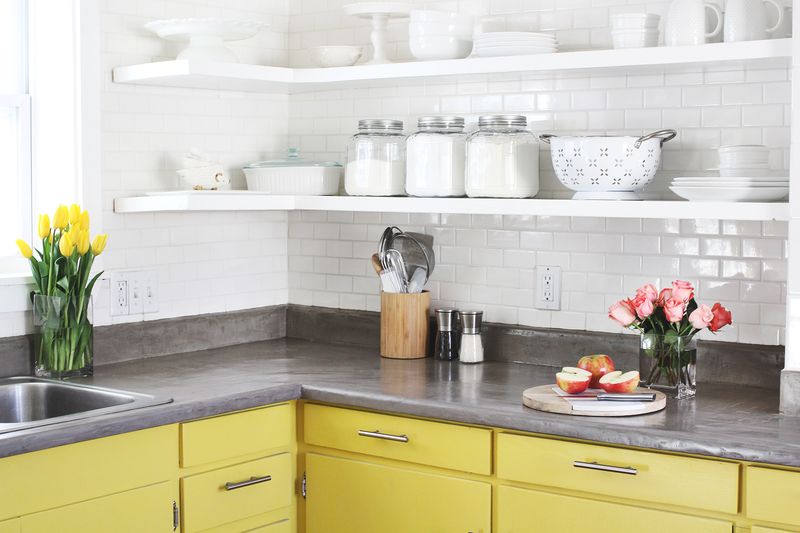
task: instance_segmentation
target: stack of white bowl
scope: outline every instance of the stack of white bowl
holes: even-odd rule
[[[761,145],[737,145],[720,147],[718,151],[720,160],[720,176],[702,177],[685,177],[675,178],[670,189],[678,195],[689,200],[712,201],[769,201],[780,200],[789,194],[789,176],[774,176],[769,167],[769,149]]]
[[[449,12],[426,10],[412,10],[410,14],[409,33],[409,45],[411,53],[418,60],[435,60],[464,58],[470,55],[473,45],[474,20],[472,16]]]
[[[475,40],[475,54],[482,57],[491,57],[521,55],[554,53],[558,51],[558,45],[555,36],[549,33],[514,31],[498,31],[479,34]]]
[[[613,47],[617,49],[653,47],[658,46],[660,15],[649,13],[622,13],[611,16],[611,32]]]

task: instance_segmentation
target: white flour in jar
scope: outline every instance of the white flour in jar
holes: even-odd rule
[[[520,142],[512,143],[500,137],[474,137],[469,141],[467,159],[466,194],[471,197],[526,198],[535,196],[539,190],[539,148],[537,142]]]
[[[400,196],[405,194],[405,161],[401,160],[363,159],[356,159],[347,163],[345,170],[345,189],[348,194],[354,196]]]
[[[410,137],[407,142],[407,167],[406,192],[410,195],[416,196],[445,197],[456,197],[465,195],[465,163],[466,149],[465,136],[459,134],[455,135],[439,134],[417,134]]]

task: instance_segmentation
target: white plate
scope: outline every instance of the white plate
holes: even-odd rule
[[[188,40],[193,36],[211,36],[218,37],[225,41],[243,40],[255,36],[259,31],[269,25],[254,21],[236,20],[227,20],[211,18],[184,18],[182,19],[172,19],[158,20],[146,23],[144,27],[158,35],[162,39],[174,41],[183,41]]]
[[[204,195],[219,196],[242,195],[250,195],[254,196],[261,195],[269,195],[269,193],[259,191],[239,190],[178,190],[174,191],[154,191],[144,192],[145,196],[167,196],[190,195]]]
[[[496,32],[485,32],[478,35],[478,38],[509,38],[514,39],[535,37],[550,38],[555,39],[554,35],[549,33],[535,32],[526,32],[504,31],[500,31]]]
[[[755,182],[768,181],[789,181],[789,176],[763,176],[753,175],[751,176],[737,176],[735,177],[731,176],[727,177],[721,176],[708,176],[686,177],[678,177],[674,178],[674,181],[696,180],[714,180],[731,181],[746,180]]]
[[[503,36],[501,37],[478,35],[474,40],[481,42],[556,42],[556,38],[552,37],[529,36],[521,37],[507,37]]]
[[[683,182],[674,182],[670,185],[680,187],[688,187],[719,188],[723,189],[730,188],[774,188],[776,187],[785,188],[789,186],[787,182],[724,182],[702,181],[685,181]]]
[[[558,52],[554,49],[530,49],[515,47],[498,47],[489,49],[477,48],[474,53],[480,57],[496,57],[507,56],[530,55],[550,54]]]
[[[751,188],[742,187],[734,188],[702,187],[691,187],[673,186],[669,188],[677,195],[685,199],[692,201],[723,201],[746,202],[766,202],[779,200],[784,198],[789,194],[789,187]]]

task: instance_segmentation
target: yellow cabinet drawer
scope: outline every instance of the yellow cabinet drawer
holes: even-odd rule
[[[181,480],[184,512],[183,521],[185,533],[206,530],[217,526],[291,505],[292,501],[294,481],[294,466],[290,453],[281,454],[187,477]]]
[[[491,533],[491,487],[489,483],[458,478],[446,475],[428,473],[317,454],[309,453],[306,457],[307,485],[306,510],[306,533]]]
[[[173,493],[175,485],[170,481],[154,485],[22,517],[20,521],[20,533],[144,533],[173,533],[173,502],[176,497]]]
[[[169,480],[177,470],[178,454],[178,433],[176,424],[113,436],[0,459],[0,516],[0,520],[29,514]]]
[[[688,458],[656,453],[500,433],[497,443],[497,473],[500,478],[528,483],[686,507],[698,508],[734,514],[738,512],[739,465],[722,461]],[[623,473],[601,470],[605,466],[625,468],[630,473]]]
[[[20,522],[17,518],[16,519],[0,522],[0,533],[20,533]]]
[[[181,466],[185,468],[281,447],[288,446],[294,439],[290,405],[284,404],[275,406],[199,420],[181,424]]]
[[[745,511],[747,516],[752,519],[783,523],[793,525],[800,525],[800,472],[794,472],[758,467],[748,466],[746,470],[745,485]]]
[[[292,523],[288,520],[282,520],[282,521],[272,524],[254,529],[247,532],[248,533],[292,533]]]
[[[771,528],[760,526],[753,526],[750,531],[753,533],[791,533],[787,531]]]
[[[309,404],[304,405],[304,441],[309,444],[398,460],[481,474],[491,474],[491,430],[407,418],[396,416]]]
[[[729,522],[622,505],[505,486],[499,486],[497,499],[498,533],[643,533],[671,533],[680,532],[703,533],[731,533],[733,525]]]

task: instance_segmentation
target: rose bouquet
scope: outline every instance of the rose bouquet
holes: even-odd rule
[[[41,243],[41,249],[33,250],[25,240],[17,240],[17,245],[22,255],[29,260],[35,288],[31,294],[36,332],[34,337],[35,365],[36,374],[40,376],[61,378],[92,373],[93,344],[89,305],[93,288],[101,273],[91,275],[94,259],[104,251],[108,235],[102,234],[90,240],[89,226],[90,220],[88,212],[73,204],[70,208],[59,206],[51,223],[48,214],[40,215],[37,230]]]
[[[695,302],[693,286],[689,282],[677,280],[659,292],[651,283],[637,289],[635,297],[615,302],[609,309],[609,317],[623,326],[641,332],[640,357],[640,371],[645,385],[657,388],[664,388],[674,392],[679,397],[693,396],[696,390],[695,375],[696,353],[694,338],[698,332],[707,329],[713,333],[732,323],[732,313],[719,303],[709,306]]]

